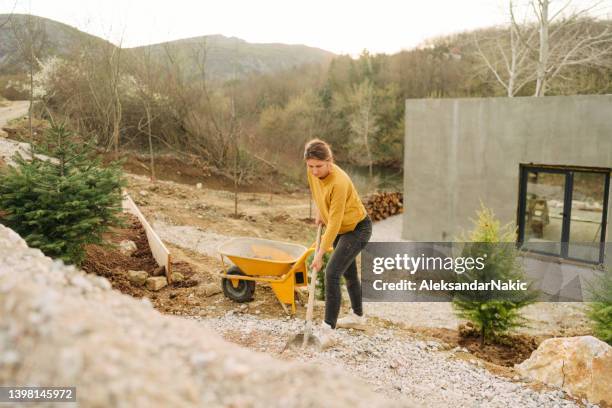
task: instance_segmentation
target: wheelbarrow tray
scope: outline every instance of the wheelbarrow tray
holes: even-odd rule
[[[285,274],[290,271],[293,265],[300,260],[308,249],[302,245],[258,238],[244,237],[239,237],[226,242],[222,244],[218,247],[218,251],[221,255],[226,257],[240,269],[245,274],[249,276],[280,276]]]

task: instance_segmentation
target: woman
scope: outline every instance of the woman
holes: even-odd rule
[[[304,158],[307,166],[308,180],[313,199],[317,208],[315,220],[317,225],[324,224],[326,228],[321,240],[319,251],[314,256],[312,267],[316,274],[321,269],[325,252],[333,245],[334,250],[326,268],[325,277],[325,292],[326,298],[324,322],[321,324],[319,336],[323,346],[330,346],[336,341],[334,330],[336,326],[345,327],[363,326],[365,322],[362,305],[361,286],[357,272],[356,257],[366,245],[372,233],[372,223],[349,176],[333,162],[331,147],[323,140],[315,139],[308,142],[305,147]],[[340,276],[345,278],[353,313],[338,320],[341,302]]]

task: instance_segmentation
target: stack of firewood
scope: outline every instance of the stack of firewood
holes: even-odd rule
[[[403,213],[403,196],[401,192],[382,192],[368,195],[363,201],[368,214],[373,221],[376,221],[385,219],[392,215]]]

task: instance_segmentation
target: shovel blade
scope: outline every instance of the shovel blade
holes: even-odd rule
[[[287,342],[283,351],[290,348],[293,349],[300,349],[304,348],[304,333],[299,333],[293,337]],[[319,349],[321,348],[321,344],[318,338],[311,334],[308,338],[306,344],[306,348],[314,348]]]

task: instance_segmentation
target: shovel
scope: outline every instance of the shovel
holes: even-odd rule
[[[316,282],[317,278],[315,273],[311,270],[309,276],[310,276],[309,291],[307,309],[304,332],[295,335],[287,342],[283,351],[289,348],[301,347],[303,349],[308,346],[313,347],[320,348],[321,344],[319,339],[312,333],[312,321]],[[317,231],[315,255],[319,251],[320,245],[322,225],[319,225]]]

